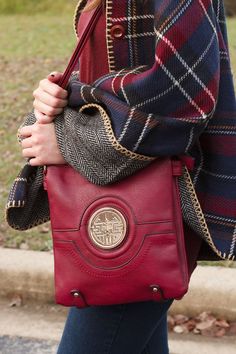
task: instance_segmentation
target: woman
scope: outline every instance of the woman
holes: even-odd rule
[[[36,167],[35,178],[30,188],[31,197],[29,205],[23,204],[20,218],[13,212],[21,229],[38,224],[49,219],[47,200],[42,187],[42,165],[69,163],[93,183],[106,184],[119,180],[146,166],[154,157],[189,153],[196,159],[192,177],[208,227],[207,232],[201,212],[194,210],[196,246],[191,245],[191,257],[194,264],[197,259],[202,238],[201,254],[209,259],[222,258],[234,259],[236,252],[236,219],[235,210],[236,146],[235,142],[236,112],[235,98],[228,54],[224,12],[222,0],[154,1],[105,0],[104,11],[80,58],[79,74],[75,74],[69,85],[68,92],[56,85],[61,75],[57,71],[41,81],[34,93],[34,114],[30,114],[20,132],[23,157],[30,159],[29,164]],[[168,353],[166,314],[172,300],[162,303],[147,302],[103,307],[93,307],[81,310],[74,308],[70,311],[58,352],[60,354],[91,353]],[[79,1],[75,17],[76,34],[81,32],[90,15],[90,10],[99,4],[100,0]],[[90,103],[105,108],[106,116],[93,120],[85,113]],[[192,215],[186,215],[186,224],[192,225]],[[76,114],[81,106],[83,115]],[[31,216],[25,219],[31,209]]]

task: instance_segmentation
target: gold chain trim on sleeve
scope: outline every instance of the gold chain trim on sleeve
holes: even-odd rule
[[[96,108],[99,112],[103,121],[105,129],[107,133],[108,138],[114,148],[119,152],[129,158],[137,160],[146,161],[151,161],[155,160],[155,158],[135,153],[127,149],[120,144],[117,140],[114,134],[110,120],[109,116],[106,112],[100,105],[96,104],[86,104],[78,111],[82,113],[85,109],[94,108]]]
[[[115,71],[115,60],[113,44],[113,39],[111,36],[111,31],[112,23],[111,19],[113,10],[113,1],[111,0],[106,0],[106,37],[107,51],[107,55],[109,67],[109,73],[111,73]]]
[[[84,0],[79,0],[75,9],[73,19],[73,24],[74,30],[76,37],[79,37],[79,35],[77,31],[77,25],[80,13],[79,15],[79,13],[84,6],[86,5],[86,1]]]
[[[193,206],[198,218],[199,223],[201,227],[201,232],[204,236],[209,245],[212,249],[219,257],[223,259],[234,260],[235,256],[231,254],[227,255],[218,250],[215,245],[210,234],[203,212],[196,194],[194,186],[190,175],[186,167],[184,169],[184,178]]]

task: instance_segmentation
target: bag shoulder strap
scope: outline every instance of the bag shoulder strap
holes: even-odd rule
[[[92,12],[92,13],[91,17],[82,34],[74,51],[64,72],[58,84],[61,87],[65,89],[67,86],[70,77],[76,65],[84,47],[89,37],[93,31],[102,11],[102,5],[99,5],[99,6],[95,8]]]

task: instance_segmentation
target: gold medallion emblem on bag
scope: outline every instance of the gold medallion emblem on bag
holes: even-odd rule
[[[94,244],[100,248],[105,249],[112,249],[116,247],[121,244],[125,237],[127,229],[127,224],[125,219],[121,212],[114,208],[109,207],[105,207],[100,209],[93,213],[89,220],[88,227],[88,232],[91,239]]]

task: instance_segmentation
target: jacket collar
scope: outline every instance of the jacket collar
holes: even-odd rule
[[[146,1],[145,6],[143,4],[140,0],[132,0],[132,6],[129,6],[129,1],[113,0],[106,0],[106,32],[107,54],[110,73],[121,70],[125,68],[130,68],[145,65],[149,66],[153,64],[151,61],[154,56],[155,45],[154,22],[154,2],[150,0]],[[78,38],[77,26],[82,8],[83,9],[87,2],[86,0],[79,0],[74,15],[74,27],[76,35]],[[113,39],[111,28],[117,25],[119,25],[124,28],[125,35],[122,41]],[[143,47],[147,50],[144,52],[140,45],[140,40],[142,40]]]

